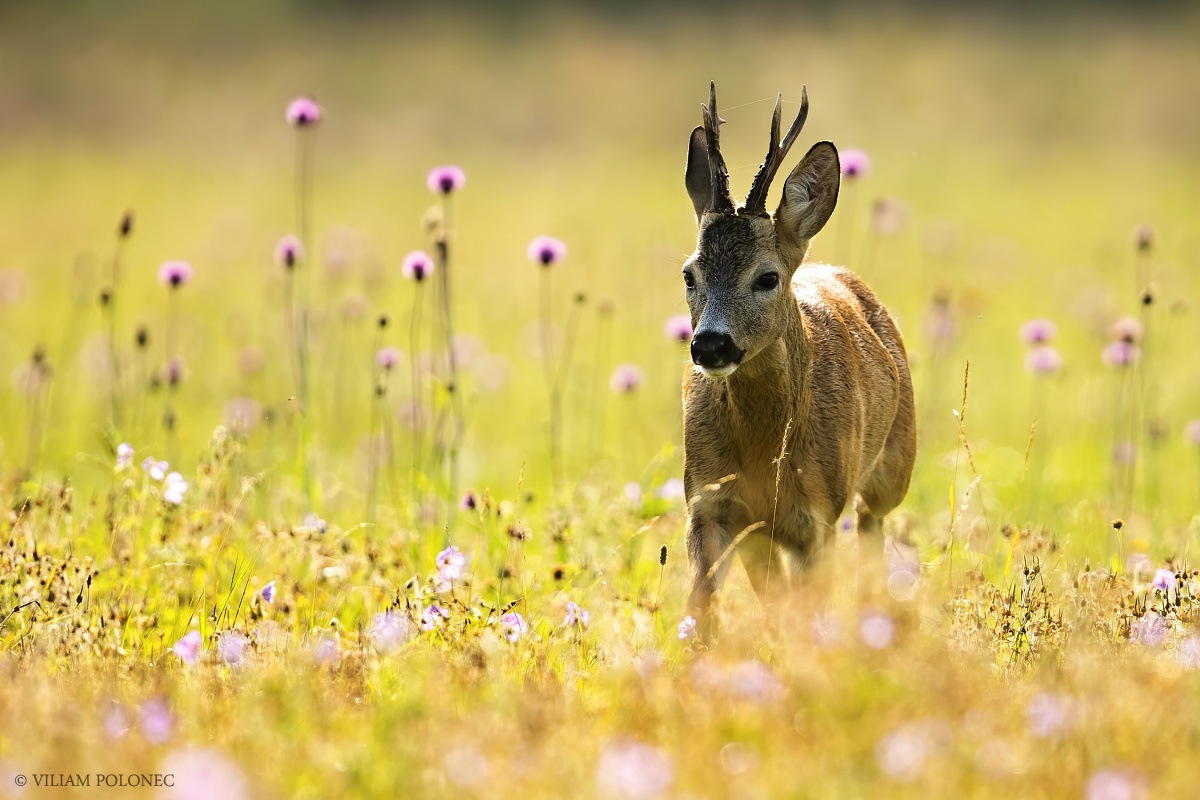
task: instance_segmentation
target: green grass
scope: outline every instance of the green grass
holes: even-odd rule
[[[1194,353],[1200,114],[1188,77],[1200,69],[1195,15],[1095,12],[1015,18],[952,11],[642,12],[629,19],[531,7],[509,22],[479,12],[357,15],[266,4],[251,11],[78,6],[71,15],[5,8],[0,22],[0,490],[0,798],[30,776],[24,796],[101,797],[102,789],[37,789],[34,773],[179,773],[178,796],[239,796],[203,773],[201,747],[252,796],[608,796],[634,741],[673,797],[1084,797],[1115,770],[1139,792],[1191,796],[1200,741],[1194,558],[1200,455],[1182,431],[1200,412]],[[844,537],[781,613],[767,620],[737,567],[721,598],[723,637],[708,649],[676,636],[688,587],[682,502],[657,494],[681,470],[679,380],[687,355],[660,330],[667,317],[686,310],[678,268],[693,245],[694,223],[681,176],[687,138],[709,79],[717,79],[734,192],[745,192],[759,160],[775,91],[793,103],[807,83],[813,109],[801,145],[824,138],[869,152],[873,169],[844,193],[813,260],[850,260],[901,322],[913,365],[922,441],[910,496],[887,523],[892,552],[920,562],[920,588],[906,601],[889,593],[879,560]],[[470,365],[460,386],[468,415],[459,488],[477,492],[478,508],[459,511],[438,469],[411,477],[412,436],[399,415],[410,389],[407,359],[373,400],[376,349],[408,346],[414,286],[398,273],[405,252],[428,247],[426,170],[444,162],[463,166],[468,185],[454,197],[452,251],[457,324],[506,376],[493,387]],[[287,100],[306,92],[326,108],[315,149],[311,449],[316,491],[304,494],[281,272],[270,252],[294,227],[293,132],[282,119]],[[571,253],[553,272],[555,323],[579,325],[564,395],[564,484],[551,485],[544,378],[535,348],[540,279],[524,248],[539,233],[563,238]],[[124,419],[113,426],[101,306],[121,213],[136,212],[116,301]],[[146,387],[167,359],[168,297],[154,273],[166,258],[189,259],[197,278],[176,294],[184,379],[173,393]],[[1038,316],[1055,320],[1065,369],[1051,379],[1026,375],[1019,325]],[[1146,358],[1122,373],[1099,358],[1119,316],[1147,316]],[[139,465],[147,455],[167,459],[190,483],[183,505],[171,506]],[[1140,445],[1132,492],[1114,490],[1112,452],[1119,425]],[[221,429],[227,402],[247,396],[273,415],[243,435]],[[1142,311],[1133,229],[1144,222],[1156,231],[1147,263],[1156,300]],[[40,346],[53,375],[35,408],[15,380]],[[900,232],[871,241],[870,207],[886,196],[906,209]],[[438,595],[435,558],[449,541],[466,554],[466,576]],[[366,493],[371,430],[391,437],[375,510]],[[385,648],[373,626],[388,609],[413,627],[401,647]],[[609,392],[609,376],[619,363],[638,364],[646,381],[628,396]],[[158,699],[170,710],[170,734],[158,742],[138,715]],[[192,628],[203,636],[198,663],[185,666],[170,648]],[[1147,582],[1167,564],[1181,573],[1170,603]],[[498,619],[505,608],[521,613],[530,629],[510,644]],[[941,294],[955,333],[939,346],[931,334]],[[892,639],[872,648],[861,625],[885,614]],[[445,623],[423,632],[414,623],[433,601],[448,609]],[[220,660],[234,633],[250,642],[239,665]],[[585,627],[562,625],[568,600],[591,612]],[[1135,641],[1152,618],[1166,620],[1161,644]],[[1064,718],[1048,736],[1035,725],[1047,704]],[[134,465],[114,471],[116,443],[135,447]],[[238,365],[257,353],[265,367],[252,375]],[[144,353],[132,345],[138,325],[150,331]],[[43,429],[30,453],[30,410]],[[105,729],[124,713],[129,732]],[[273,605],[258,593],[275,580]]]

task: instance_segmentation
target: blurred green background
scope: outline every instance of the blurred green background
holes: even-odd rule
[[[246,396],[279,410],[293,393],[283,342],[280,271],[270,256],[278,237],[293,231],[293,132],[283,119],[288,100],[309,93],[324,107],[315,156],[316,454],[330,505],[359,498],[378,313],[396,320],[383,341],[404,349],[413,288],[398,273],[404,253],[429,246],[420,221],[433,202],[423,178],[438,163],[462,165],[468,184],[454,199],[454,263],[458,326],[492,353],[487,380],[472,376],[463,482],[478,485],[546,485],[546,397],[533,340],[540,276],[524,255],[530,238],[546,233],[566,240],[571,255],[553,275],[557,323],[564,324],[576,291],[586,293],[564,418],[568,475],[655,486],[678,471],[678,381],[687,355],[661,333],[666,317],[686,311],[678,269],[694,243],[694,221],[682,180],[685,145],[710,78],[717,81],[734,192],[744,193],[761,157],[774,94],[783,91],[787,115],[806,83],[813,108],[797,150],[823,138],[870,154],[871,172],[844,187],[839,209],[811,256],[860,269],[899,319],[910,349],[922,423],[922,448],[910,508],[944,511],[957,446],[963,363],[972,360],[967,434],[990,495],[1034,514],[1021,476],[1034,406],[1043,404],[1037,439],[1048,447],[1040,521],[1106,519],[1118,377],[1099,362],[1113,320],[1139,311],[1133,228],[1153,225],[1154,319],[1144,373],[1164,435],[1141,467],[1142,508],[1193,508],[1200,488],[1200,457],[1182,441],[1183,423],[1200,414],[1194,297],[1200,195],[1200,15],[1186,6],[1071,6],[1052,12],[1019,6],[996,12],[949,5],[674,5],[655,10],[637,7],[433,5],[412,9],[350,4],[121,3],[0,5],[0,442],[9,468],[26,458],[29,407],[12,376],[40,344],[55,371],[38,476],[106,477],[110,460],[95,435],[107,418],[99,293],[123,210],[135,210],[118,319],[126,353],[139,323],[152,332],[147,371],[160,367],[166,298],[154,272],[169,257],[192,261],[197,279],[181,291],[181,344],[188,374],[179,392],[177,460],[193,465],[229,399]],[[1040,384],[1025,373],[1018,326],[1034,316],[1056,320],[1065,370]],[[152,412],[123,435],[143,454],[166,452],[165,435]],[[646,383],[632,395],[610,396],[607,376],[625,361],[645,370]],[[872,226],[872,205],[885,197],[902,209],[886,236]],[[267,368],[255,377],[238,369],[245,347],[260,348]],[[954,335],[937,342],[935,296],[945,297]],[[269,432],[250,436],[264,469],[274,468]],[[611,342],[606,345],[601,308],[611,303]]]

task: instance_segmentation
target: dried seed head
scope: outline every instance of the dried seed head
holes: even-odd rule
[[[660,566],[664,566],[667,562],[668,552],[666,545],[663,545],[660,550],[659,559]]]

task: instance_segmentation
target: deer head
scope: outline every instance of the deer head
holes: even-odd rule
[[[686,171],[686,186],[696,212],[699,230],[696,252],[684,263],[683,272],[694,332],[690,350],[694,364],[708,377],[726,377],[782,335],[790,314],[796,314],[796,301],[787,287],[807,252],[811,238],[823,228],[835,208],[840,184],[840,166],[837,151],[829,141],[814,145],[786,179],[779,205],[774,215],[766,213],[766,198],[770,184],[804,124],[808,110],[807,92],[803,93],[800,112],[781,142],[780,129],[782,96],[778,96],[771,125],[769,149],[743,205],[736,207],[730,194],[728,172],[719,148],[719,124],[714,83],[710,87],[710,102],[702,108],[704,122],[691,133]]]

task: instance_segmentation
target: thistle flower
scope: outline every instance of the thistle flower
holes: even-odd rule
[[[396,347],[386,347],[381,349],[377,352],[375,360],[377,365],[385,370],[390,371],[402,360],[402,354]]]
[[[188,666],[194,666],[198,656],[200,647],[202,643],[202,638],[200,632],[193,629],[186,634],[172,646],[172,652],[177,656]]]
[[[158,698],[153,698],[142,704],[138,709],[139,725],[146,740],[152,744],[162,744],[170,737],[173,725],[173,717],[165,701]]]
[[[184,363],[182,358],[178,355],[172,355],[168,360],[162,371],[162,379],[170,386],[176,386],[181,383],[184,376]]]
[[[697,622],[692,616],[688,615],[679,623],[677,630],[679,640],[685,640],[690,639],[696,634],[697,628]]]
[[[460,501],[460,508],[465,511],[473,511],[477,509],[479,502],[476,493],[472,490],[467,490],[463,495]]]
[[[573,601],[569,601],[566,605],[566,612],[564,618],[563,625],[567,627],[584,627],[588,625],[590,618],[589,612],[581,607]]]
[[[158,279],[161,284],[172,289],[178,288],[190,281],[193,276],[193,269],[189,263],[181,260],[170,260],[163,263],[158,270]]]
[[[681,343],[685,343],[689,342],[693,334],[693,330],[690,317],[687,315],[675,315],[666,320],[663,330],[668,339]]]
[[[314,100],[308,97],[299,97],[290,102],[286,111],[286,118],[289,123],[298,127],[304,127],[318,123],[322,119],[323,110]]]
[[[291,270],[305,259],[305,249],[300,239],[291,233],[281,238],[275,248],[274,255],[276,263],[287,270]]]
[[[1028,373],[1039,376],[1047,376],[1057,374],[1062,368],[1062,357],[1055,347],[1045,344],[1033,346],[1027,353],[1025,359],[1025,368]]]
[[[1160,568],[1155,573],[1151,582],[1152,587],[1165,594],[1176,588],[1176,581],[1175,574],[1171,569]]]
[[[870,159],[864,151],[857,149],[851,148],[839,152],[842,176],[852,179],[865,176],[869,170],[871,164]]]
[[[549,267],[565,259],[567,252],[566,246],[561,240],[547,236],[538,236],[531,241],[527,250],[528,257],[531,261],[544,267]]]
[[[269,604],[273,604],[276,592],[276,583],[273,579],[260,590],[260,595],[265,602]]]
[[[402,261],[401,272],[404,277],[420,282],[431,275],[434,270],[434,262],[427,252],[417,250],[407,254]]]
[[[127,443],[122,443],[118,445],[116,453],[117,455],[116,470],[125,470],[131,466],[134,458],[134,450],[132,446]]]
[[[172,472],[164,477],[162,497],[164,501],[172,505],[180,505],[189,486],[188,482],[177,472]]]
[[[1047,344],[1057,336],[1057,327],[1052,321],[1045,319],[1034,319],[1026,322],[1020,328],[1020,338],[1025,344],[1030,345]]]
[[[445,195],[462,188],[465,184],[465,174],[461,168],[451,165],[446,165],[433,168],[427,175],[427,186],[433,194]]]
[[[515,611],[511,611],[502,615],[500,619],[500,623],[503,636],[511,643],[517,642],[529,629],[527,624],[521,614]]]
[[[630,393],[638,389],[643,382],[644,374],[638,366],[631,364],[621,364],[615,370],[610,379],[610,389],[616,393]]]
[[[1054,693],[1042,692],[1032,696],[1026,706],[1026,717],[1030,733],[1039,738],[1059,738],[1075,716],[1075,702],[1068,696]]]
[[[450,545],[436,556],[435,562],[441,577],[446,580],[452,581],[461,579],[465,565],[465,556],[456,546]]]
[[[1143,338],[1144,332],[1144,328],[1141,322],[1136,318],[1129,316],[1125,316],[1118,319],[1112,327],[1111,334],[1114,339],[1125,342],[1129,344],[1139,344]]]

